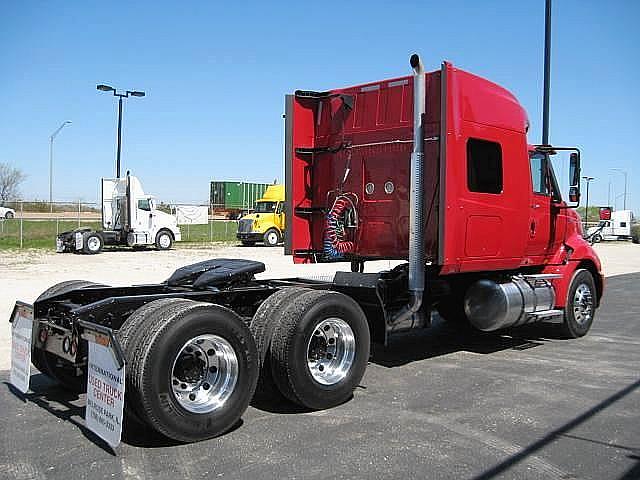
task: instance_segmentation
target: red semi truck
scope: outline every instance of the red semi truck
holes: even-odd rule
[[[297,263],[351,261],[351,271],[338,272],[330,282],[301,279],[258,280],[253,276],[266,268],[259,261],[217,259],[180,268],[164,283],[127,287],[111,287],[79,281],[64,282],[45,291],[32,305],[20,304],[20,310],[33,312],[32,359],[36,367],[71,390],[86,390],[88,339],[99,337],[126,371],[125,417],[180,441],[195,441],[222,434],[235,424],[250,402],[287,400],[311,409],[328,408],[348,400],[365,372],[371,341],[386,343],[394,333],[429,327],[433,310],[446,320],[490,331],[545,320],[557,321],[568,338],[587,334],[604,290],[599,259],[582,236],[580,220],[572,207],[579,202],[580,153],[577,149],[530,145],[527,140],[528,116],[513,95],[496,84],[444,63],[441,69],[426,74],[417,55],[411,57],[413,75],[325,92],[299,91],[286,97],[286,132],[285,151],[288,228],[285,249]],[[563,199],[549,158],[563,151],[571,152],[569,202]],[[407,260],[389,272],[363,273],[364,261],[378,259]]]

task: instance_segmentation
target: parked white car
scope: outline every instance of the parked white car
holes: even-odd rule
[[[1,207],[0,205],[0,218],[7,219],[11,219],[15,217],[15,210],[7,207]]]

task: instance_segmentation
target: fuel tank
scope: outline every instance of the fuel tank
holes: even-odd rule
[[[482,331],[492,331],[533,322],[541,317],[535,313],[553,311],[555,300],[555,293],[552,285],[547,279],[532,277],[513,277],[510,281],[498,282],[488,279],[477,280],[467,291],[464,301],[465,314],[472,325]]]

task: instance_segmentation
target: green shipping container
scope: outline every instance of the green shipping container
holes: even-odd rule
[[[221,209],[235,209],[244,210],[253,209],[256,200],[262,197],[263,193],[269,185],[264,183],[246,182],[218,181],[212,181],[210,185],[210,201],[212,208]]]

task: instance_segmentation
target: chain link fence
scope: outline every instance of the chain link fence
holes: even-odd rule
[[[0,249],[15,248],[55,248],[55,238],[59,233],[85,227],[97,230],[102,230],[102,219],[101,206],[95,203],[79,202],[10,201],[0,204]],[[189,204],[178,204],[183,206],[204,207],[208,209],[207,223],[179,225],[182,233],[182,243],[207,243],[235,241],[238,222],[227,218],[205,205]],[[158,209],[167,213],[176,213],[169,204],[159,204]]]

